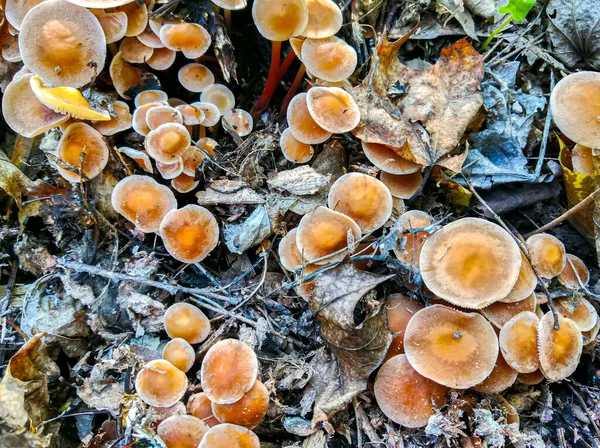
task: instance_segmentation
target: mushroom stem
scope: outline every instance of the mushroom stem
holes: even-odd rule
[[[230,9],[225,9],[224,12],[224,20],[225,24],[228,34],[231,32],[232,17],[232,13]]]
[[[206,127],[202,125],[200,127],[199,134],[199,138],[205,138],[206,136]]]
[[[304,64],[301,65],[291,86],[283,100],[280,113],[281,116],[285,116],[290,102],[295,95],[303,80],[304,76],[306,72],[306,68]]]

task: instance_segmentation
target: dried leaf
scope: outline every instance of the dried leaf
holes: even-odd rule
[[[226,225],[224,229],[224,239],[228,248],[232,253],[241,254],[251,247],[259,244],[271,234],[272,230],[267,208],[261,205],[256,208],[243,224],[237,225]]]
[[[466,34],[471,38],[478,41],[476,33],[474,20],[470,12],[466,10],[462,1],[463,0],[437,0],[437,9],[439,13],[448,14],[459,22]]]
[[[314,169],[306,165],[304,165],[293,169],[280,172],[267,181],[268,185],[272,188],[281,191],[286,191],[294,195],[302,196],[314,194],[329,184],[331,176],[325,176],[316,172]]]
[[[0,151],[0,189],[3,190],[14,199],[19,209],[21,209],[21,198],[22,194],[26,193],[28,188],[32,186],[33,182],[18,169],[3,151]]]
[[[474,14],[481,17],[486,18],[490,18],[494,17],[498,8],[498,2],[495,0],[464,0],[464,6],[468,9]]]
[[[158,333],[164,329],[164,316],[165,308],[163,304],[153,299],[146,295],[131,291],[117,296],[117,303],[122,310],[126,311],[132,323],[135,330],[135,337],[140,337],[147,333]]]
[[[200,191],[196,193],[198,204],[211,206],[213,205],[263,204],[267,201],[261,195],[257,193],[244,182],[229,180],[217,180],[208,185],[205,191]]]

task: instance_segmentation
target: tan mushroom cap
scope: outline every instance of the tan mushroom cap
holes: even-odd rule
[[[124,12],[128,16],[127,28],[125,36],[132,37],[139,35],[143,32],[148,24],[148,9],[145,3],[141,1],[141,5],[134,1],[121,6],[117,11]]]
[[[165,419],[174,415],[186,415],[186,410],[185,406],[182,402],[178,402],[173,405],[168,407],[160,407],[150,406],[149,412],[150,410],[151,422],[152,426],[157,426]]]
[[[62,177],[71,182],[80,182],[86,180],[80,175],[80,171],[89,181],[99,175],[106,166],[109,159],[109,148],[101,134],[93,128],[87,124],[79,122],[75,122],[68,127],[59,141],[57,153],[57,157],[77,170],[76,172],[60,164],[57,165],[57,170]]]
[[[243,397],[252,387],[257,379],[258,369],[258,361],[255,353],[249,346],[235,339],[227,339],[218,342],[209,349],[204,358],[201,369],[201,378],[202,388],[212,403],[225,404],[234,403]]]
[[[289,127],[282,132],[280,139],[280,148],[285,159],[293,163],[306,163],[313,157],[314,153],[313,147],[296,139]]]
[[[271,41],[285,41],[302,33],[308,24],[308,11],[305,0],[288,0],[284,2],[277,0],[255,0],[252,9],[252,16],[255,24],[259,32],[267,39]]]
[[[117,151],[126,155],[132,159],[145,171],[150,174],[153,174],[153,167],[150,159],[146,152],[142,150],[138,150],[130,147],[121,147],[117,149]]]
[[[166,70],[172,66],[176,58],[176,52],[167,48],[155,48],[152,57],[146,61],[148,65],[152,68],[156,70]]]
[[[145,148],[150,156],[156,160],[165,163],[172,163],[176,161],[190,145],[191,139],[189,132],[183,125],[176,123],[166,123],[149,132],[145,140]]]
[[[187,447],[194,448],[198,446],[206,433],[210,428],[204,421],[193,416],[187,415],[174,415],[162,421],[157,427],[156,432],[168,448],[185,448]]]
[[[212,427],[208,432],[207,432],[198,447],[199,448],[215,448],[219,447],[236,448],[260,448],[260,441],[257,435],[250,430],[241,426],[226,423]]]
[[[183,162],[180,156],[174,163],[170,164],[164,164],[160,162],[156,162],[156,167],[160,174],[163,179],[168,180],[174,179],[178,176],[183,173]]]
[[[576,290],[581,288],[580,279],[583,286],[587,286],[590,278],[590,273],[585,263],[577,256],[570,254],[566,254],[566,262],[564,267],[558,276],[559,282],[568,289]],[[575,273],[576,270],[577,276]]]
[[[344,252],[328,257],[327,256],[347,247],[348,241],[348,231],[352,232],[355,241],[361,238],[361,231],[359,226],[349,217],[343,214],[325,207],[320,206],[303,216],[298,226],[297,237],[297,241],[298,249],[304,258],[309,261],[321,260],[315,264],[324,264],[342,260],[347,254]]]
[[[325,38],[335,35],[341,28],[343,23],[343,16],[339,7],[331,0],[306,0],[308,12],[308,24],[301,34],[303,36],[314,39]]]
[[[301,61],[302,61],[301,51],[305,38],[303,37],[294,37],[289,39],[289,43],[297,58]]]
[[[160,227],[160,235],[167,250],[177,260],[187,263],[197,263],[206,258],[217,245],[219,240],[219,226],[214,216],[205,208],[198,205],[191,204],[177,210],[171,210],[165,217]]]
[[[267,412],[269,404],[269,392],[261,381],[256,380],[251,389],[243,395],[241,399],[232,404],[224,404],[212,403],[212,409],[215,416],[220,422],[234,424],[245,427],[249,429],[253,429],[261,423]]]
[[[352,131],[357,126],[360,121],[360,111],[353,98],[349,93],[338,87],[312,87],[307,94],[307,104],[310,114],[318,125],[327,131],[339,134]]]
[[[328,197],[328,205],[330,209],[343,213],[353,219],[358,225],[363,233],[369,233],[383,226],[391,216],[393,205],[392,195],[387,187],[380,181],[373,177],[360,173],[348,173],[337,179],[331,186]]]
[[[557,83],[551,94],[550,103],[553,118],[556,125],[568,138],[581,145],[593,148],[600,147],[600,123],[598,111],[598,104],[600,100],[600,72],[583,71],[567,76]]]
[[[571,153],[571,160],[573,171],[578,172],[584,174],[593,174],[594,169],[593,166],[593,157],[591,148],[576,144]]]
[[[106,41],[104,32],[95,16],[86,9],[64,0],[54,0],[40,3],[29,11],[23,20],[19,40],[20,53],[24,63],[33,73],[38,75],[49,85],[59,87],[63,86],[80,87],[93,81],[98,74],[103,70],[106,56]]]
[[[205,340],[208,336],[210,332],[210,322],[204,313],[197,307],[187,303],[180,302],[170,306],[167,310],[164,316],[165,330],[169,337],[175,339],[179,338],[184,340],[191,344],[197,344]]]
[[[545,378],[542,372],[539,369],[531,373],[523,374],[519,374],[517,378],[517,382],[522,384],[531,385],[535,385],[541,383]]]
[[[420,190],[423,183],[423,178],[420,172],[416,172],[411,174],[397,175],[381,171],[380,179],[388,188],[392,196],[402,199],[410,199]]]
[[[500,348],[503,355],[508,364],[519,373],[531,373],[535,371],[539,368],[538,350],[538,330],[539,320],[536,314],[530,311],[523,311],[512,318],[503,326],[500,332],[499,339]]]
[[[187,126],[191,126],[200,125],[203,121],[205,117],[203,111],[190,105],[186,104],[182,104],[175,107],[181,114],[183,118],[183,123]]]
[[[218,145],[217,141],[213,139],[208,137],[206,137],[199,139],[196,143],[197,147],[206,152],[209,156],[214,157],[215,155],[215,149]]]
[[[212,404],[204,392],[200,392],[191,396],[186,407],[187,413],[202,420],[210,427],[218,425],[221,423],[214,415],[212,409]]]
[[[141,70],[125,61],[121,52],[118,52],[113,58],[109,68],[110,76],[116,91],[123,98],[127,100],[131,99],[131,93],[134,89],[143,85],[142,74]]]
[[[172,123],[183,124],[183,117],[180,111],[170,106],[163,106],[158,106],[149,108],[146,113],[146,123],[149,129],[153,130],[164,124],[168,123]]]
[[[138,394],[143,401],[151,406],[164,407],[169,407],[181,400],[187,390],[188,382],[186,375],[180,370],[167,361],[162,359],[149,361],[138,373],[135,382],[135,387]]]
[[[104,32],[107,45],[108,44],[117,42],[124,37],[127,29],[127,15],[123,12],[114,12],[110,13],[102,13],[95,15]]]
[[[183,166],[183,173],[189,176],[195,176],[196,170],[200,165],[204,159],[204,154],[200,149],[192,145],[186,149],[182,156]]]
[[[518,372],[509,365],[504,358],[501,352],[499,352],[495,366],[488,378],[481,383],[473,387],[472,389],[478,392],[488,394],[496,394],[504,391],[514,384],[518,376]]]
[[[394,253],[399,260],[403,262],[418,268],[420,267],[420,255],[424,244],[430,234],[427,232],[418,232],[414,233],[408,232],[399,236],[393,249]]]
[[[182,23],[174,25],[165,25],[160,28],[159,36],[166,48],[176,51],[181,51],[187,59],[192,59],[198,58],[205,54],[211,44],[211,35],[201,26],[194,23]]]
[[[147,115],[150,110],[155,107],[164,106],[169,104],[164,101],[158,101],[154,102],[146,103],[137,107],[134,111],[132,118],[132,127],[134,131],[143,136],[147,136],[152,129],[148,126],[147,119]]]
[[[23,20],[26,15],[31,9],[44,1],[45,0],[6,0],[3,10],[4,12],[4,16],[8,22],[15,30],[20,31]]]
[[[576,324],[582,332],[592,330],[598,321],[598,314],[595,307],[587,300],[583,298],[574,297],[572,298],[566,298],[558,300],[555,305],[558,313],[576,323]]]
[[[219,122],[221,114],[220,110],[215,104],[208,102],[196,102],[189,104],[192,106],[200,110],[204,113],[205,118],[201,124],[204,126],[209,127],[215,126]]]
[[[112,116],[109,121],[99,121],[92,124],[93,127],[104,136],[110,136],[129,129],[132,127],[132,115],[126,102],[116,101],[113,104],[114,113],[116,114],[116,118]]]
[[[224,113],[222,119],[232,126],[233,128],[240,137],[244,137],[248,135],[252,132],[253,126],[253,119],[251,115],[246,111],[242,109],[235,109],[235,108]]]
[[[214,4],[221,8],[228,10],[237,10],[244,9],[247,5],[247,0],[211,0]]]
[[[595,325],[594,326],[591,330],[582,332],[583,338],[584,338],[583,343],[584,346],[589,344],[594,341],[595,341],[600,331],[600,318],[598,318]],[[599,311],[599,309],[598,305],[594,302],[591,302],[592,306],[596,309],[597,315]]]
[[[397,355],[404,353],[404,333],[409,322],[416,312],[424,308],[415,300],[402,294],[392,294],[387,297],[386,307],[388,326],[390,331],[395,335],[386,355],[384,362],[389,359]]]
[[[304,264],[302,257],[297,245],[296,238],[298,229],[294,228],[287,233],[281,240],[278,247],[278,256],[283,267],[287,270],[293,272]]]
[[[526,243],[530,253],[531,260],[539,275],[543,278],[550,279],[560,274],[564,268],[566,263],[566,253],[565,248],[561,241],[555,237],[545,233],[540,233],[527,238]]]
[[[418,428],[426,426],[430,417],[435,413],[436,408],[442,407],[446,401],[445,397],[449,389],[421,375],[411,366],[406,355],[400,354],[385,362],[379,371],[374,384],[374,392],[377,403],[384,414],[393,421],[408,428]]]
[[[319,126],[310,114],[307,103],[307,93],[300,93],[290,101],[287,112],[287,119],[290,131],[298,141],[309,145],[322,143],[326,141],[331,137],[332,133]]]
[[[367,158],[371,163],[384,172],[397,175],[410,174],[420,171],[421,166],[411,161],[402,158],[390,147],[382,144],[362,142],[362,148]]]
[[[144,63],[153,56],[154,49],[145,45],[135,37],[125,37],[121,42],[119,49],[124,60],[130,63],[134,63],[139,64]]]
[[[521,253],[521,266],[518,279],[508,296],[500,300],[500,302],[508,303],[521,301],[532,295],[537,285],[538,279],[529,262],[523,253]]]
[[[69,0],[70,2],[75,4],[86,8],[99,9],[105,9],[119,7],[133,2],[136,0]]]
[[[571,375],[575,370],[579,362],[583,345],[582,334],[575,322],[570,319],[558,315],[559,330],[554,330],[554,319],[552,313],[548,311],[539,322],[538,333],[540,369],[546,378],[552,381],[558,381]]]
[[[145,45],[154,49],[162,48],[166,48],[160,39],[160,37],[153,31],[149,25],[148,25],[143,32],[136,36],[137,39]]]
[[[154,33],[158,35],[160,34],[160,30],[163,26],[168,25],[173,25],[185,23],[182,19],[178,18],[167,18],[163,16],[163,17],[150,18],[148,21],[149,26]]]
[[[355,50],[343,40],[333,36],[321,39],[313,39],[307,38],[302,47],[302,60],[310,73],[318,78],[331,82],[337,82],[342,81],[350,77],[356,69],[357,63],[357,55]]]
[[[111,199],[113,208],[120,214],[134,224],[140,230],[144,232],[158,232],[162,220],[169,211],[177,207],[177,202],[173,194],[169,188],[158,183],[152,178],[148,176],[136,175],[132,175],[125,178],[118,183],[113,190]]]
[[[440,305],[433,305],[417,312],[409,322],[405,331],[404,346],[408,360],[416,371],[439,384],[458,389],[466,389],[481,383],[490,375],[496,363],[499,349],[497,336],[491,324],[480,314],[472,313],[465,313]]]
[[[151,103],[160,102],[164,101],[165,103],[168,99],[168,95],[164,91],[160,90],[144,90],[136,95],[134,99],[134,104],[136,108],[138,108],[144,105]]]
[[[424,283],[434,294],[449,302],[466,308],[479,309],[506,297],[510,292],[518,279],[521,262],[521,251],[511,235],[499,226],[483,219],[473,218],[463,218],[445,226],[428,238],[423,247],[420,257],[420,267]]]
[[[178,72],[178,80],[185,89],[192,92],[201,92],[209,86],[215,83],[215,77],[211,70],[203,64],[195,63],[190,63],[180,68]]]
[[[29,82],[33,74],[27,74],[20,77],[16,77],[6,86],[2,100],[2,113],[5,121],[12,130],[26,138],[32,138],[41,134],[52,128],[58,127],[62,123],[66,122],[70,117],[65,114],[58,113],[43,105],[34,93]]]
[[[500,329],[510,320],[521,312],[527,311],[533,313],[535,312],[537,304],[536,296],[533,292],[529,297],[521,301],[508,303],[496,302],[480,310],[483,315],[496,327]]]
[[[233,109],[235,105],[235,98],[232,92],[227,86],[220,84],[212,84],[204,89],[200,98],[201,102],[206,102],[214,104],[219,110],[221,115]]]
[[[184,173],[181,173],[176,177],[171,180],[171,187],[180,193],[187,193],[192,191],[199,185],[199,181],[196,180],[194,176],[190,176]]]
[[[19,35],[13,36],[7,36],[4,40],[2,46],[2,58],[7,62],[22,62],[19,46]]]
[[[404,212],[398,219],[398,224],[403,230],[408,231],[419,229],[422,229],[428,227],[432,224],[433,220],[432,216],[427,213],[417,209]]]
[[[162,353],[162,357],[180,370],[185,373],[189,371],[193,365],[195,360],[195,352],[192,346],[186,341],[180,338],[175,338],[168,342],[165,346]]]
[[[305,300],[309,302],[312,297],[312,292],[314,288],[314,283],[312,279],[308,280],[305,278],[314,272],[323,267],[315,264],[310,265],[304,266],[299,274],[295,276],[296,281],[300,282],[294,289],[297,294]]]

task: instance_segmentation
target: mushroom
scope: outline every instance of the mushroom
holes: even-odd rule
[[[6,0],[3,8],[4,16],[8,22],[16,31],[20,31],[23,20],[26,15],[31,9],[44,1],[45,0]]]
[[[577,256],[570,254],[566,254],[566,262],[564,267],[558,275],[559,282],[568,289],[578,290],[583,286],[587,286],[590,278],[589,270],[584,262]]]
[[[201,92],[209,86],[215,83],[215,77],[211,70],[203,64],[195,63],[189,63],[180,68],[178,72],[178,79],[181,85],[187,90],[191,92]]]
[[[521,253],[521,265],[518,279],[508,296],[500,300],[500,302],[508,303],[521,301],[532,295],[537,285],[538,279],[529,262],[523,253]]]
[[[435,410],[445,405],[448,388],[433,381],[421,375],[411,366],[406,355],[400,354],[385,362],[379,371],[374,384],[374,392],[377,403],[384,414],[393,421],[408,428],[418,428],[426,426],[430,417],[434,415]]]
[[[205,208],[198,205],[191,204],[177,210],[171,210],[164,218],[160,226],[159,233],[168,252],[178,260],[187,263],[197,263],[206,258],[217,245],[219,240],[219,226],[214,216]]]
[[[524,311],[511,318],[502,328],[500,332],[499,339],[500,348],[503,355],[508,364],[519,373],[531,373],[537,370],[540,366],[538,356],[538,331],[539,319],[535,313],[528,311]]]
[[[231,29],[231,10],[239,10],[245,8],[247,4],[247,0],[212,0],[213,3],[224,10],[224,20],[229,33]]]
[[[199,181],[195,180],[195,176],[190,176],[184,173],[182,173],[177,176],[171,180],[171,185],[173,189],[180,193],[187,193],[192,191],[199,185]]]
[[[293,163],[306,163],[314,156],[314,148],[308,144],[301,142],[295,138],[290,128],[286,128],[282,133],[280,139],[280,148],[285,159]]]
[[[144,105],[151,103],[156,103],[161,104],[161,102],[166,102],[168,99],[168,95],[164,91],[160,90],[144,90],[136,95],[134,99],[134,104],[136,108],[138,108]]]
[[[558,82],[552,91],[550,101],[552,116],[557,127],[571,140],[581,145],[592,148],[600,147],[600,122],[598,118],[598,109],[597,98],[600,94],[600,72],[583,71],[571,74]]]
[[[386,186],[394,197],[402,199],[410,199],[419,192],[423,183],[423,178],[420,172],[416,172],[411,174],[398,175],[392,174],[382,171],[380,175],[380,179]]]
[[[182,339],[191,344],[196,344],[205,340],[208,336],[210,332],[210,322],[206,316],[199,308],[187,303],[180,302],[170,306],[165,313],[164,318],[165,332],[173,339]]]
[[[101,134],[86,123],[76,122],[68,126],[61,138],[58,145],[57,154],[58,159],[69,164],[68,167],[61,164],[57,164],[57,170],[62,177],[70,182],[80,182],[86,180],[90,180],[99,175],[106,166],[109,158],[109,149]]]
[[[576,297],[560,299],[556,303],[556,310],[564,317],[574,321],[581,331],[591,331],[597,323],[598,319],[598,314],[595,307],[590,302],[584,298]]]
[[[212,404],[204,392],[200,392],[195,394],[190,397],[187,406],[187,413],[202,420],[210,427],[218,425],[221,423],[214,415],[212,409]]]
[[[423,246],[420,257],[420,267],[424,283],[434,294],[449,302],[466,308],[479,309],[504,298],[509,294],[518,279],[521,262],[521,251],[512,236],[499,226],[485,220],[476,218],[463,218],[445,226],[429,237]]]
[[[8,36],[3,40],[2,49],[2,58],[7,62],[11,62],[13,63],[18,62],[22,62],[19,47],[19,35],[13,36]]]
[[[175,107],[181,114],[183,118],[183,125],[190,126],[199,125],[203,122],[205,117],[203,112],[199,109],[187,104],[183,104]]]
[[[416,229],[421,229],[429,227],[432,223],[433,219],[428,213],[418,210],[410,210],[401,214],[398,220],[398,224],[403,230],[408,231],[412,231]]]
[[[186,340],[179,338],[175,338],[167,343],[164,348],[162,353],[162,357],[184,373],[188,372],[194,364],[195,358],[195,353],[193,348]]]
[[[167,48],[155,48],[153,54],[146,62],[150,67],[154,69],[159,71],[166,70],[172,66],[175,60],[176,56],[176,52]]]
[[[543,278],[550,279],[560,274],[564,268],[566,263],[566,252],[563,243],[551,234],[541,233],[530,237],[525,241],[529,250],[532,262],[539,275]]]
[[[251,115],[246,111],[242,109],[236,109],[234,108],[224,113],[222,119],[228,123],[235,131],[240,137],[244,137],[250,134],[253,128],[253,119]]]
[[[118,52],[112,59],[109,69],[109,73],[116,91],[121,97],[127,100],[131,99],[131,93],[143,85],[142,74],[140,69],[126,62],[123,57],[122,52]]]
[[[393,357],[400,354],[404,354],[404,333],[409,322],[415,313],[424,308],[419,303],[409,297],[402,294],[392,294],[388,296],[386,306],[387,318],[389,330],[395,335],[387,352],[384,362]]]
[[[203,56],[209,48],[211,44],[211,36],[203,27],[195,23],[179,23],[181,24],[165,25],[160,28],[159,36],[166,48],[176,51],[181,51],[187,59],[194,59]]]
[[[153,48],[147,46],[135,37],[125,37],[121,42],[119,49],[124,60],[130,63],[134,63],[139,64],[144,63],[152,57],[154,50]]]
[[[89,83],[103,70],[106,56],[106,41],[103,29],[94,15],[85,8],[64,0],[44,1],[32,8],[23,19],[19,39],[20,52],[24,63],[32,73],[38,75],[51,86],[68,86],[77,88]]]
[[[208,102],[195,102],[190,104],[192,106],[202,111],[205,117],[203,123],[202,121],[202,126],[209,127],[215,126],[219,121],[221,115],[220,111],[218,107],[212,103]]]
[[[160,174],[163,179],[167,180],[171,180],[177,177],[183,173],[183,162],[180,156],[174,163],[170,164],[164,164],[160,162],[156,162],[156,167]]]
[[[269,392],[262,382],[256,380],[252,388],[243,395],[236,403],[224,404],[212,403],[212,409],[215,417],[221,422],[234,424],[245,427],[249,429],[253,429],[261,423],[267,413],[269,402]]]
[[[234,339],[228,339],[217,342],[209,349],[204,358],[201,369],[201,379],[202,389],[212,403],[225,404],[234,403],[242,398],[252,387],[257,379],[258,369],[258,361],[256,355],[252,349],[244,343]]]
[[[241,426],[230,424],[221,424],[211,428],[205,435],[198,447],[199,448],[218,448],[222,447],[233,448],[260,448],[260,442],[258,436],[248,429]]]
[[[430,234],[427,232],[406,232],[399,236],[397,239],[393,249],[394,253],[399,260],[418,269],[420,268],[420,256],[423,246]]]
[[[509,365],[504,358],[500,351],[495,365],[490,375],[481,383],[473,387],[472,389],[478,392],[488,394],[496,394],[502,392],[512,386],[515,382],[518,376],[518,372]]]
[[[534,313],[537,305],[535,293],[532,293],[529,297],[518,302],[505,303],[501,302],[495,302],[480,310],[483,315],[496,327],[500,329],[511,319],[520,313],[526,311]]]
[[[187,390],[188,382],[186,375],[180,370],[167,361],[162,359],[149,361],[138,373],[135,382],[135,388],[138,394],[143,401],[151,406],[164,407],[169,407],[181,400]]]
[[[314,283],[312,279],[307,279],[306,277],[323,267],[315,264],[308,265],[302,266],[301,272],[297,274],[295,278],[298,284],[294,289],[297,294],[306,301],[310,301],[312,297],[312,293],[314,288]]]
[[[540,368],[545,377],[551,381],[558,381],[571,375],[575,370],[579,362],[583,345],[582,334],[576,323],[570,319],[558,315],[559,330],[555,330],[554,318],[551,312],[547,312],[540,321],[538,329],[539,352]]]
[[[232,92],[227,86],[220,84],[212,84],[203,90],[200,97],[201,102],[207,102],[215,105],[219,110],[221,116],[235,107],[235,98]]]
[[[162,421],[157,427],[156,432],[168,448],[196,448],[200,443],[206,433],[210,428],[204,421],[193,416],[187,415],[174,415]]]
[[[163,163],[174,163],[183,153],[189,146],[191,142],[191,138],[189,132],[183,125],[176,123],[167,123],[161,125],[147,134],[144,145],[149,155],[156,160]]]
[[[594,169],[593,166],[593,157],[591,148],[576,144],[571,153],[571,160],[573,171],[580,173],[589,175],[593,174]]]
[[[297,237],[297,243],[298,249],[304,258],[309,261],[319,265],[342,260],[347,254],[343,251],[348,246],[348,233],[351,232],[355,241],[361,238],[361,232],[360,228],[350,217],[322,206],[320,206],[303,216],[298,226]],[[331,255],[339,251],[343,252],[333,255]]]
[[[596,323],[592,329],[588,331],[583,331],[582,334],[584,339],[583,342],[583,346],[587,345],[596,340],[596,336],[597,337],[600,330],[600,318],[596,319]],[[593,302],[592,301],[592,305],[595,309],[597,314],[599,309],[597,305]]]
[[[148,21],[148,25],[153,32],[157,35],[160,35],[160,30],[163,26],[168,25],[176,25],[185,23],[182,19],[176,18],[165,18],[163,15],[162,17],[150,18]]]
[[[374,143],[369,143],[362,141],[362,148],[368,160],[375,166],[384,172],[397,175],[405,175],[415,173],[421,170],[421,166],[411,161],[405,159],[401,157],[395,152],[393,148],[385,145]]]
[[[307,104],[310,114],[316,123],[323,129],[332,133],[340,134],[352,131],[358,124],[360,120],[360,111],[353,98],[349,93],[338,87],[312,87],[307,94]]]
[[[522,384],[529,385],[535,385],[541,383],[545,378],[542,372],[539,369],[531,373],[523,374],[519,374],[517,378],[517,382]]]
[[[281,240],[278,247],[278,254],[281,265],[288,271],[293,272],[304,264],[303,260],[296,241],[298,228],[294,228],[287,233]]]
[[[136,38],[145,45],[151,48],[156,49],[161,49],[166,48],[160,39],[160,38],[152,29],[148,24],[143,32],[137,35]]]
[[[332,133],[325,130],[319,126],[310,114],[307,103],[307,93],[300,93],[291,100],[288,107],[286,116],[290,131],[296,140],[309,145],[322,143],[326,141],[331,137]]]
[[[387,187],[380,181],[373,177],[360,173],[349,173],[340,177],[332,184],[328,196],[328,206],[333,210],[341,212],[354,220],[364,234],[369,233],[383,226],[391,216],[393,205],[392,195]]]
[[[127,28],[125,36],[132,37],[139,35],[145,30],[148,24],[148,9],[146,5],[143,1],[139,2],[133,1],[119,7],[116,11],[124,12],[127,16]]]
[[[151,107],[147,110],[145,119],[148,129],[151,130],[157,129],[160,126],[167,123],[172,123],[183,124],[183,117],[180,111],[170,106],[161,105],[163,106],[159,106]]]
[[[357,55],[354,49],[344,41],[332,35],[331,37],[319,39],[306,39],[302,47],[302,60],[307,69],[312,75],[329,82],[338,82],[346,79],[352,75],[356,68],[357,62]]]
[[[211,138],[204,137],[204,138],[199,139],[196,143],[197,147],[202,149],[202,150],[206,152],[205,156],[206,155],[213,157],[215,156],[215,149],[218,145],[217,141]]]
[[[204,156],[201,150],[191,144],[184,152],[182,156],[183,166],[183,173],[191,177],[195,176],[196,171],[204,159]]]
[[[93,127],[104,136],[111,136],[123,131],[130,129],[132,126],[132,115],[128,106],[127,103],[120,101],[115,101],[113,104],[113,109],[116,116],[117,117],[111,116],[109,121],[99,121],[92,124]]]
[[[341,29],[343,22],[343,17],[340,8],[331,0],[306,0],[308,15],[308,22],[306,27],[300,35],[310,38],[319,39],[334,36]]]
[[[118,183],[113,190],[111,198],[112,206],[117,212],[134,224],[137,228],[143,232],[158,232],[161,222],[167,213],[177,207],[177,202],[173,194],[169,188],[161,185],[152,178],[148,176],[136,175],[132,175],[125,178]]]
[[[146,103],[139,106],[134,110],[132,118],[132,127],[134,131],[143,136],[147,136],[151,130],[147,122],[147,114],[152,108],[160,106],[169,106],[165,101],[158,101],[154,102]]]
[[[174,415],[186,415],[186,410],[185,405],[180,401],[169,407],[160,407],[150,406],[151,413],[150,414],[152,426],[155,427],[159,424],[165,419]]]
[[[150,159],[145,151],[137,150],[133,148],[127,147],[121,147],[117,149],[117,151],[126,155],[132,159],[145,171],[153,175],[153,168]]]
[[[113,12],[109,13],[104,13],[96,14],[96,17],[104,32],[106,43],[109,44],[117,42],[124,37],[127,29],[127,15],[123,12]]]
[[[496,363],[499,349],[497,336],[493,328],[482,315],[474,313],[465,313],[440,305],[432,305],[417,312],[409,322],[405,331],[404,346],[407,358],[411,365],[417,372],[439,384],[458,389],[466,389],[481,383],[490,375]]]

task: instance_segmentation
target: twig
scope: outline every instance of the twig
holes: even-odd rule
[[[581,405],[585,411],[597,437],[600,438],[600,430],[597,425],[594,419],[594,414],[590,410],[585,402],[585,401],[581,395],[571,384],[567,383],[567,384]]]
[[[588,289],[586,285],[581,278],[577,270],[570,259],[567,256],[567,259],[566,259],[570,266],[580,286],[580,287],[586,295],[598,301],[600,301],[600,295],[594,293]]]
[[[268,253],[264,253],[262,257],[264,261],[263,271],[259,282],[255,288],[244,300],[234,307],[232,311],[236,311],[254,297],[258,291],[263,285],[266,279],[267,270],[268,266]]]
[[[99,409],[95,411],[91,411],[69,414],[63,414],[45,421],[41,424],[46,424],[59,420],[66,418],[91,415],[111,414],[111,412],[107,409]]]
[[[547,112],[546,117],[540,150],[538,155],[538,159],[534,173],[535,177],[539,178],[544,160],[551,127],[552,115],[550,105],[548,102],[547,108]],[[550,83],[550,92],[552,92],[555,86],[555,77],[554,72],[555,71],[551,70]]]

